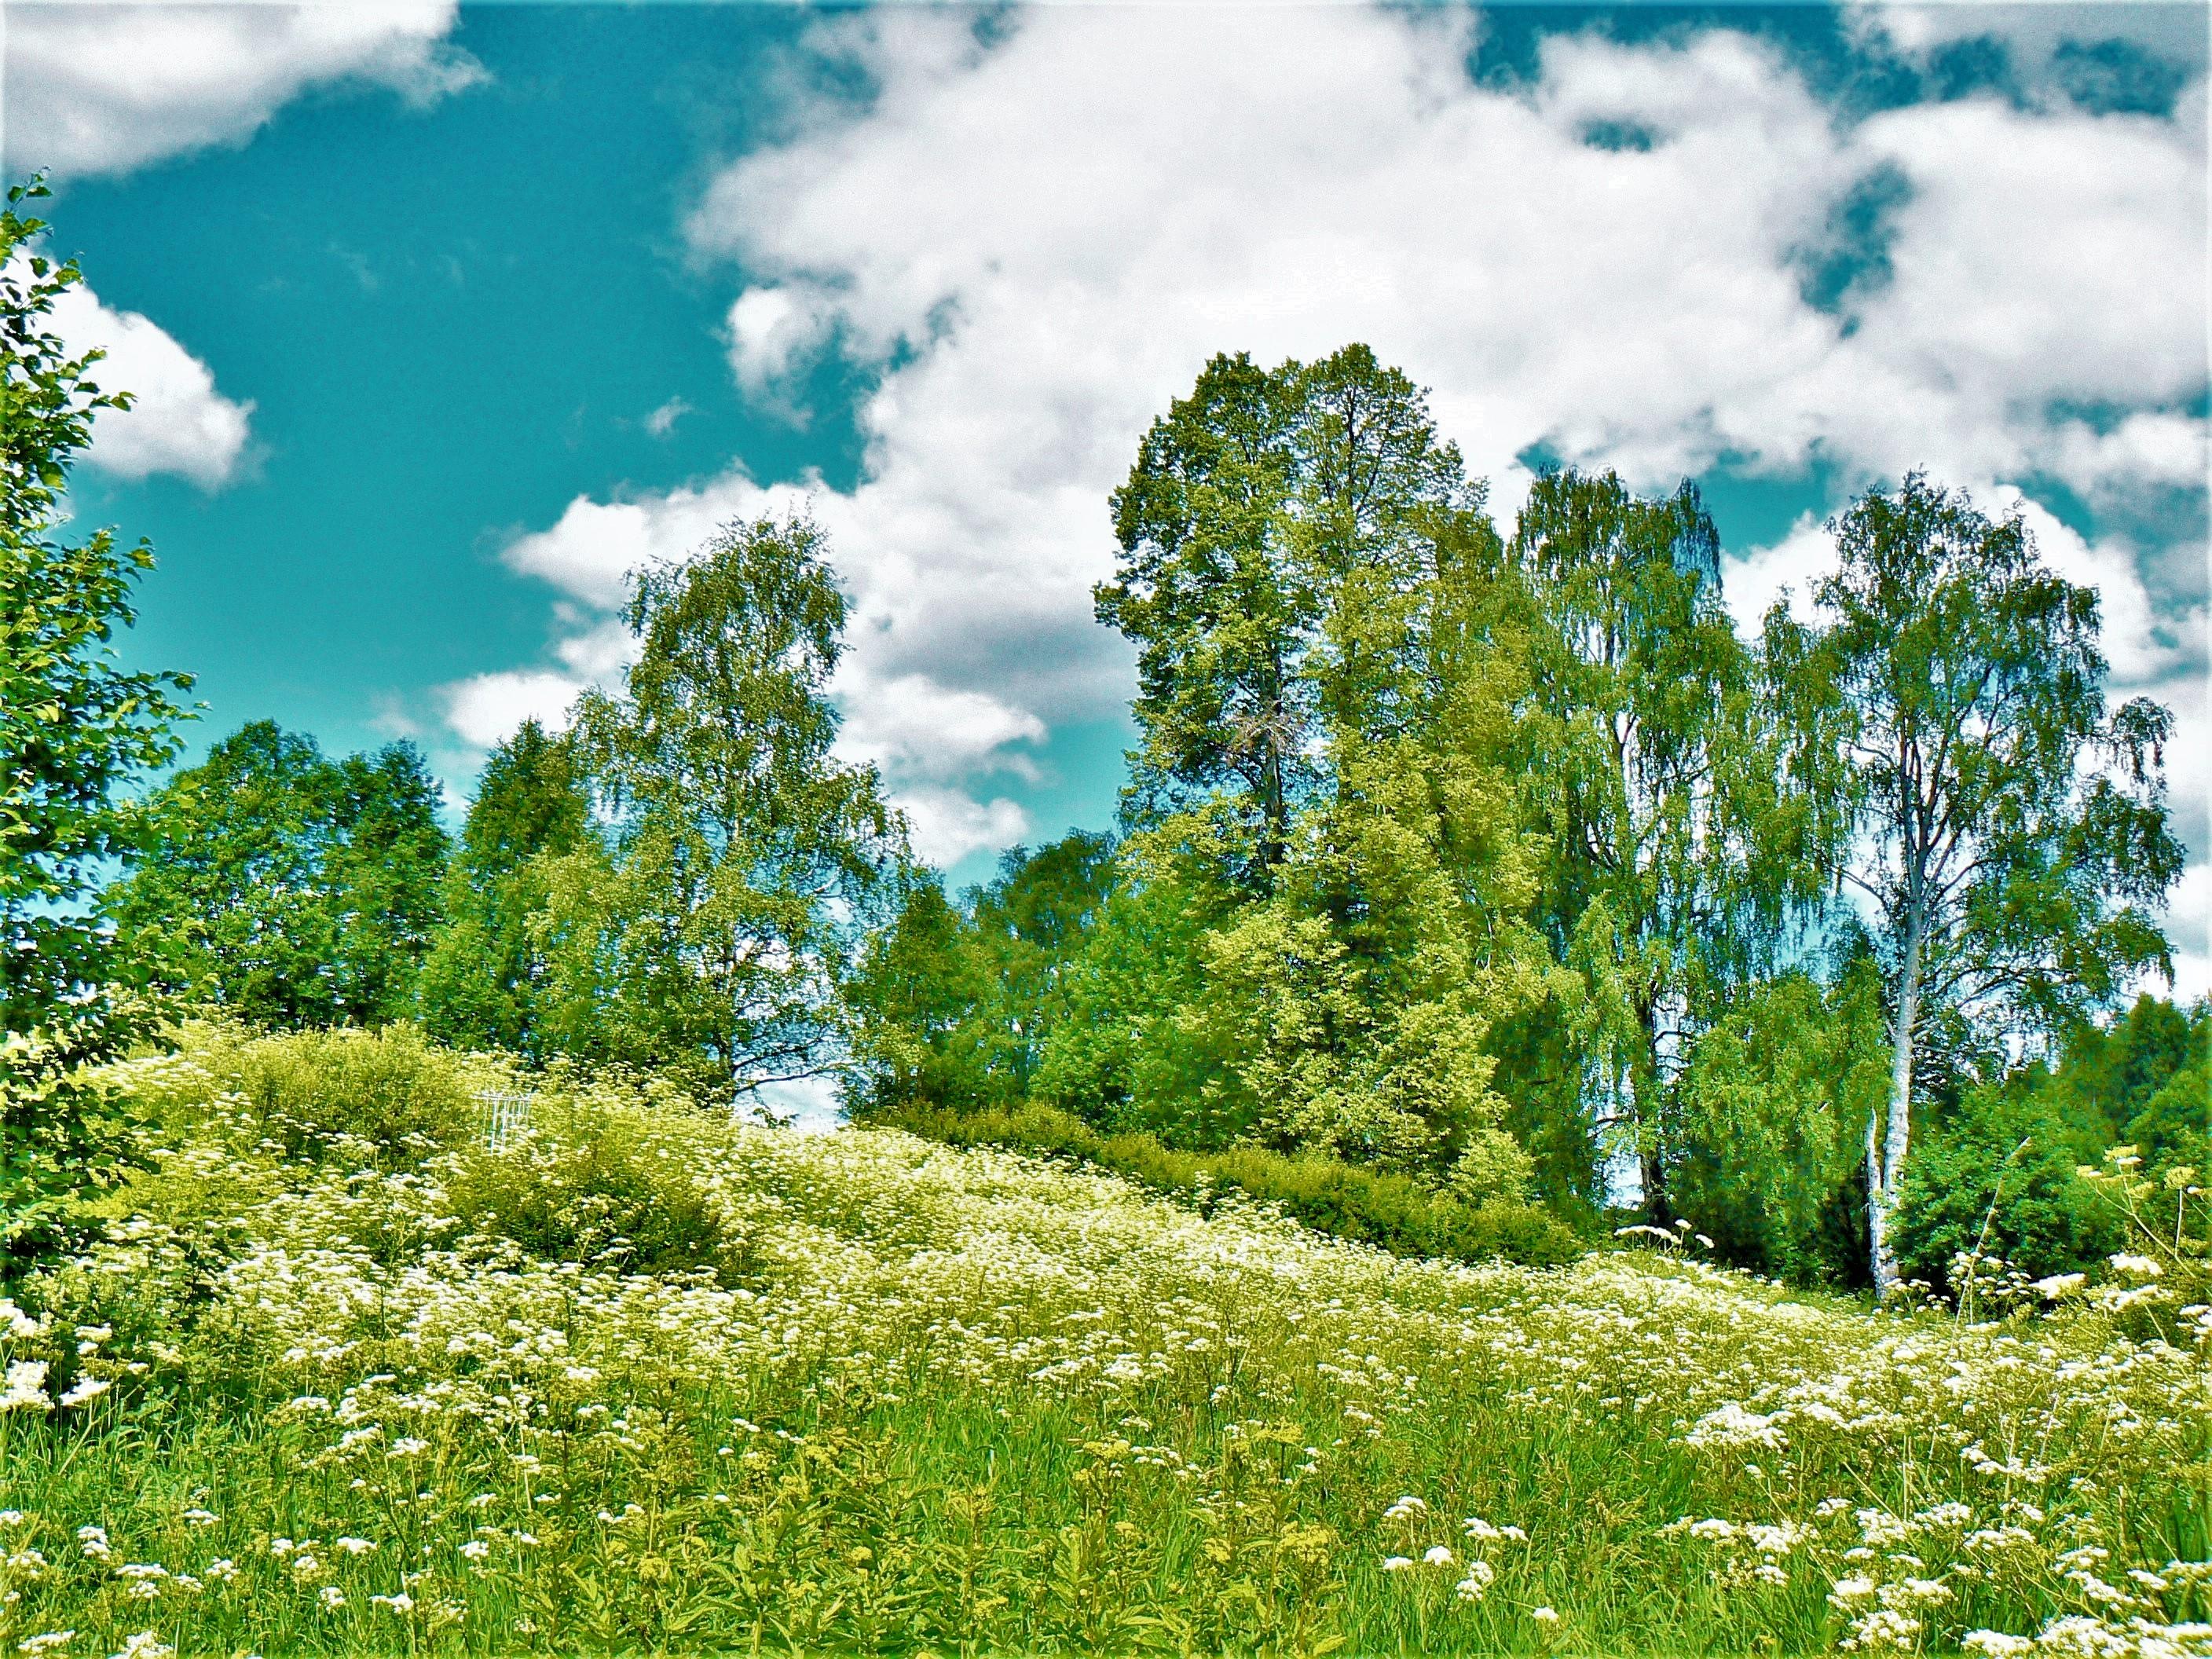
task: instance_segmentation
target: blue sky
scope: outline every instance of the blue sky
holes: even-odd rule
[[[2166,697],[2182,721],[2174,798],[2194,859],[2173,916],[2188,989],[2206,986],[2204,12],[2190,6],[1375,9],[1352,7],[811,10],[763,5],[462,7],[424,1],[382,8],[7,6],[3,161],[53,171],[55,246],[82,257],[92,292],[62,321],[143,395],[131,416],[105,421],[76,495],[82,515],[150,537],[160,556],[131,654],[199,674],[205,739],[267,714],[343,750],[412,736],[461,797],[489,742],[621,665],[611,605],[629,563],[693,546],[718,520],[805,501],[826,526],[856,606],[842,700],[850,747],[880,761],[931,854],[973,877],[1001,845],[1109,818],[1127,733],[1127,653],[1090,621],[1087,587],[1111,567],[1105,501],[1144,427],[1216,349],[1306,356],[1358,337],[1434,389],[1435,408],[1507,515],[1547,458],[1617,467],[1639,484],[1701,479],[1728,544],[1729,586],[1743,615],[1820,568],[1822,519],[1856,489],[1917,464],[2027,517],[2054,562],[2104,592],[2118,686]]]

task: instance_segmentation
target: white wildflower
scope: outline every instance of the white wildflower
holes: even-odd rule
[[[1778,1450],[1786,1448],[1787,1439],[1779,1425],[1784,1414],[1764,1415],[1750,1411],[1739,1402],[1729,1401],[1700,1419],[1683,1437],[1683,1443],[1695,1449],[1755,1446]]]
[[[9,1362],[3,1377],[0,1377],[0,1413],[18,1410],[48,1411],[52,1406],[44,1389],[49,1368],[46,1361],[17,1360]]]
[[[1470,1603],[1481,1601],[1496,1577],[1494,1571],[1487,1562],[1478,1559],[1468,1561],[1466,1575],[1453,1587],[1455,1599]]]

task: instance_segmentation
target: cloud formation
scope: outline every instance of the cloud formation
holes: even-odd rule
[[[1089,587],[1112,566],[1106,502],[1145,428],[1217,349],[1312,356],[1359,338],[1433,388],[1435,413],[1509,514],[1526,485],[1531,447],[1659,486],[1718,465],[1793,478],[1818,467],[1844,489],[1920,465],[1969,488],[2060,485],[2094,504],[2202,486],[2205,241],[2202,75],[2166,116],[1988,94],[1846,117],[1768,42],[1725,28],[1625,45],[1594,33],[1550,36],[1528,82],[1477,84],[1465,69],[1478,24],[1464,14],[1348,9],[1036,9],[982,34],[969,14],[890,9],[818,25],[794,84],[868,88],[794,107],[787,139],[738,159],[712,179],[687,228],[695,246],[743,271],[728,329],[733,374],[761,407],[793,403],[827,352],[875,376],[857,416],[866,450],[857,485],[761,484],[740,471],[667,495],[575,502],[508,554],[593,613],[640,554],[681,554],[720,520],[811,501],[856,599],[846,700],[854,729],[918,787],[949,790],[1005,762],[1031,728],[987,722],[896,740],[879,711],[926,687],[1045,726],[1109,712],[1128,695],[1127,653],[1091,620]],[[2202,662],[2131,617],[2148,672]],[[2117,580],[2128,549],[2106,539],[2091,562]]]
[[[106,356],[92,368],[89,377],[105,389],[130,392],[135,400],[129,410],[104,409],[95,416],[87,460],[113,477],[134,481],[158,472],[179,475],[210,489],[234,478],[247,455],[252,402],[236,402],[217,391],[211,368],[142,313],[110,308],[82,283],[59,295],[49,316],[54,331],[73,353],[100,349]]]
[[[480,81],[484,72],[472,58],[444,40],[458,17],[458,0],[349,0],[344,4],[41,4],[9,6],[6,23],[4,165],[11,175],[46,168],[61,178],[123,172],[210,145],[243,143],[286,103],[312,86],[349,80],[381,85],[416,103],[428,102]]]
[[[545,729],[555,732],[566,730],[569,708],[581,686],[578,680],[552,671],[520,671],[483,674],[441,689],[447,724],[465,744],[488,750],[510,736],[527,720],[534,719]]]

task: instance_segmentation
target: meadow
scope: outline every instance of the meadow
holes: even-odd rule
[[[0,1651],[38,1655],[553,1651],[1794,1653],[1830,1650],[2157,1656],[2209,1652],[2212,1316],[2130,1257],[2102,1288],[2055,1285],[1998,1300],[1999,1318],[1827,1299],[1705,1264],[1686,1229],[1547,1270],[1409,1261],[1315,1235],[1233,1194],[1175,1205],[1083,1168],[875,1129],[810,1137],[705,1114],[653,1079],[537,1077],[528,1125],[489,1137],[480,1094],[524,1086],[501,1060],[446,1053],[406,1028],[263,1038],[212,1025],[106,1075],[149,1127],[155,1165],[110,1198],[107,1241],[16,1286],[0,1310]]]

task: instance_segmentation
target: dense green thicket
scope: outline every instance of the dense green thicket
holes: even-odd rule
[[[1147,1133],[1100,1133],[1078,1117],[1040,1103],[1009,1108],[900,1112],[872,1120],[960,1146],[994,1146],[1026,1152],[1073,1158],[1206,1210],[1223,1193],[1232,1191],[1270,1206],[1320,1233],[1376,1245],[1399,1255],[1480,1262],[1498,1258],[1528,1265],[1559,1265],[1581,1253],[1582,1241],[1540,1205],[1492,1196],[1477,1204],[1401,1174],[1363,1167],[1323,1153],[1282,1154],[1259,1146],[1234,1145],[1210,1152],[1177,1152]]]
[[[2154,1176],[2176,1176],[2176,1194],[2194,1184],[2212,1164],[2206,1152],[2212,1102],[2205,1080],[2212,1048],[2212,1006],[2201,1002],[2187,1012],[2146,995],[2109,1026],[2076,1027],[2053,1066],[2039,1062],[1967,1089],[1952,1109],[1936,1118],[1905,1187],[1899,1218],[1899,1255],[1907,1273],[1949,1293],[1960,1254],[2004,1264],[2030,1278],[2098,1270],[2110,1254],[2138,1243],[2110,1194],[2081,1174],[2123,1146]]]
[[[418,969],[442,919],[440,894],[448,841],[437,819],[439,789],[418,750],[403,740],[373,754],[326,759],[313,738],[257,720],[216,743],[203,763],[179,773],[141,804],[145,845],[157,850],[108,892],[107,903],[143,977],[192,1001],[273,1026],[384,1023],[412,1011]]]

